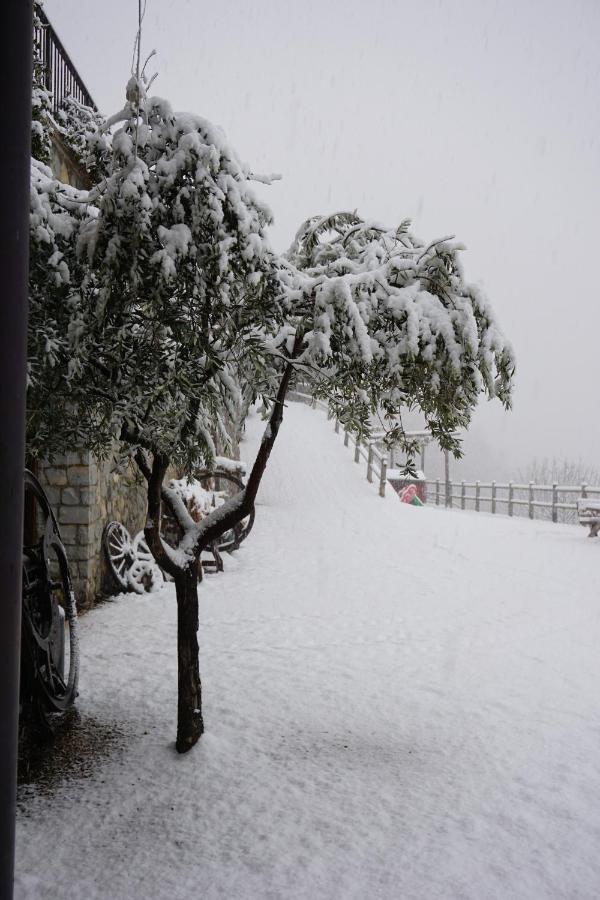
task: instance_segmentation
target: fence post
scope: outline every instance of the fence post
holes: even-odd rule
[[[529,483],[528,508],[529,519],[534,519],[534,498],[533,483],[531,480]]]
[[[466,488],[465,487],[465,482],[463,479],[461,482],[461,509],[464,510],[465,508],[465,501],[466,503],[465,492]]]
[[[552,522],[557,523],[557,508],[556,506],[558,497],[557,496],[557,484],[556,482],[552,484]]]
[[[339,433],[340,429],[340,422],[338,418],[336,418],[335,423],[335,432],[336,434]]]
[[[440,483],[439,478],[437,478],[435,483],[436,487],[435,492],[435,500],[436,506],[439,506],[440,496]]]
[[[491,513],[494,514],[496,513],[496,482],[492,480],[491,487]]]
[[[446,507],[452,507],[453,491],[453,481],[449,479],[446,483]]]
[[[480,512],[480,482],[476,480],[475,487],[475,511]]]
[[[583,499],[587,498],[587,483],[582,483],[581,488],[581,493]]]
[[[360,441],[357,437],[355,444],[354,462],[359,464],[360,456]]]
[[[349,433],[347,429],[345,429],[344,434],[344,445],[346,448],[349,444]]]
[[[444,463],[445,485],[445,502],[446,508],[450,504],[451,506],[451,498],[449,502],[449,496],[452,493],[450,487],[450,469],[449,456],[449,452],[446,448],[444,451]]]
[[[379,493],[380,497],[385,497],[386,484],[387,480],[387,462],[386,458],[382,458],[381,462],[380,477]]]
[[[368,448],[367,474],[367,480],[372,484],[373,460],[373,446],[371,443]]]
[[[511,481],[508,486],[508,515],[513,517],[513,505],[514,493],[513,482]]]

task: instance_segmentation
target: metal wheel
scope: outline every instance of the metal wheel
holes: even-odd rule
[[[102,535],[102,544],[111,573],[119,587],[125,592],[130,588],[127,576],[127,572],[136,559],[136,555],[131,537],[127,529],[120,522],[112,521],[107,524]]]
[[[32,473],[26,470],[25,475],[26,502],[33,502],[37,530],[42,537],[32,545],[24,547],[23,560],[22,690],[21,697],[36,698],[43,713],[63,712],[74,702],[77,692],[79,661],[76,605],[69,572],[67,558],[56,520],[41,485]]]

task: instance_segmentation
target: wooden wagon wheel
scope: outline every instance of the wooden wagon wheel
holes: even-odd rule
[[[139,594],[156,591],[163,585],[164,579],[162,571],[156,563],[152,560],[138,558],[132,564],[127,571],[127,580],[129,588]]]
[[[253,508],[250,514],[226,532],[204,551],[213,558],[204,557],[201,561],[203,570],[212,569],[218,573],[224,570],[222,553],[234,551],[248,535],[254,523],[255,512]],[[205,491],[211,495],[211,505],[214,510],[224,502],[239,493],[244,488],[243,481],[229,472],[202,470],[193,476]],[[164,540],[171,546],[176,547],[182,533],[177,522],[168,511],[164,511],[162,517],[161,534]]]
[[[244,489],[244,485],[241,479],[228,472],[203,470],[194,475],[204,489],[213,494],[212,504],[215,508]],[[215,542],[217,550],[221,553],[230,552],[238,548],[248,535],[253,527],[255,516],[254,506],[250,514],[226,532]]]
[[[21,697],[37,697],[42,714],[62,712],[72,705],[77,695],[79,661],[76,605],[65,551],[58,526],[48,500],[37,478],[26,469],[25,476],[25,498],[37,524],[41,539],[23,548],[22,635]]]
[[[127,572],[136,559],[132,539],[127,529],[120,522],[110,521],[105,527],[102,537],[102,543],[110,571],[117,584],[123,591],[127,591],[129,587]]]

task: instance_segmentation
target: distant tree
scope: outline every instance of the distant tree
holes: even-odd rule
[[[525,483],[532,482],[536,484],[547,485],[556,484],[566,486],[580,486],[584,484],[596,486],[600,486],[600,470],[580,459],[534,458],[524,469],[520,469],[518,473],[518,480]]]
[[[572,503],[581,493],[583,485],[598,487],[600,483],[600,470],[581,460],[551,458],[535,458],[525,468],[518,471],[517,480],[525,485],[531,482],[535,485],[557,485],[559,503]],[[577,512],[573,509],[559,508],[554,512],[559,522],[572,523],[577,522]],[[537,502],[548,504],[550,498],[548,491],[538,490],[533,488],[533,499]],[[552,519],[552,509],[545,506],[536,507],[536,518]],[[528,499],[529,493],[516,491],[524,499]],[[561,487],[572,487],[571,491],[560,491]]]
[[[408,232],[408,222],[389,230],[347,212],[306,221],[285,258],[272,253],[264,234],[271,216],[248,189],[253,176],[239,161],[219,130],[198,116],[175,114],[165,100],[146,97],[143,84],[133,77],[128,86],[126,107],[105,126],[116,126],[110,157],[100,155],[104,174],[88,195],[69,193],[37,163],[32,167],[32,292],[39,302],[51,272],[51,302],[32,342],[30,444],[38,450],[78,443],[102,454],[117,440],[136,461],[148,484],[147,542],[158,564],[174,578],[178,609],[178,751],[188,751],[203,731],[197,637],[199,560],[203,550],[250,513],[281,423],[286,395],[299,378],[328,403],[347,428],[366,436],[372,414],[381,412],[390,437],[412,451],[397,418],[399,406],[419,406],[440,445],[459,453],[453,430],[466,425],[482,392],[509,406],[513,359],[482,293],[464,282],[459,262],[459,245],[448,239],[422,245]],[[270,416],[244,491],[199,522],[194,521],[179,496],[164,483],[167,470],[173,462],[190,474],[198,464],[211,464],[214,433],[226,435],[223,410],[239,416],[255,395],[264,399]],[[165,504],[178,521],[183,536],[175,550],[161,539],[161,516]]]

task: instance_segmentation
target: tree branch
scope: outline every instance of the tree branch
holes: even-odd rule
[[[139,447],[134,456],[134,458],[142,474],[148,483],[151,478],[151,470],[147,459],[143,451]]]
[[[166,487],[161,482],[161,499],[166,505],[181,528],[184,534],[191,530],[195,530],[196,523],[189,514],[183,502],[174,491]],[[152,471],[143,451],[139,447],[134,457],[139,469],[149,485],[152,477]]]
[[[223,534],[251,513],[257,493],[281,424],[283,416],[284,403],[294,369],[294,357],[299,351],[303,339],[297,335],[292,355],[285,367],[267,426],[262,437],[261,444],[244,490],[229,500],[203,520],[198,527],[194,544],[194,552],[199,554]]]
[[[160,534],[161,526],[161,511],[163,480],[169,464],[169,459],[163,454],[154,455],[148,486],[148,513],[144,533],[149,548],[155,560],[162,569],[174,577],[180,576],[185,573],[185,566],[178,565],[167,551]]]

